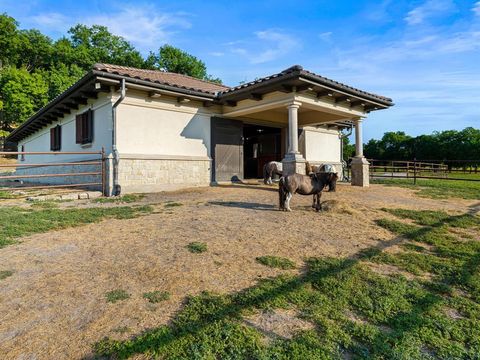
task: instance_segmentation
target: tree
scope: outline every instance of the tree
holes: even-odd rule
[[[352,157],[355,156],[355,145],[351,144],[350,145],[350,140],[348,137],[344,137],[346,138],[343,138],[343,159],[347,160]]]
[[[2,115],[0,125],[0,130],[7,131],[11,131],[48,102],[48,85],[41,73],[30,73],[25,68],[17,69],[14,67],[4,67],[0,73],[0,93],[2,100]]]
[[[159,50],[159,56],[157,57],[155,62],[158,68],[168,71],[190,76],[201,79],[218,83],[221,83],[221,80],[208,75],[205,63],[194,56],[178,48],[168,45],[164,45]],[[148,59],[151,64],[155,58],[155,54],[150,54]]]

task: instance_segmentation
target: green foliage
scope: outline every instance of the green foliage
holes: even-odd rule
[[[418,191],[416,194],[422,197],[434,198],[438,199],[451,198],[476,199],[480,199],[480,182],[455,180],[455,181],[436,179],[417,179],[417,185],[414,185],[412,179],[373,179],[371,183],[376,183],[410,188]]]
[[[205,64],[193,56],[179,49],[166,45],[161,48],[158,56],[152,53],[145,59],[130,43],[121,37],[113,34],[105,26],[95,25],[89,26],[78,24],[68,31],[68,35],[54,41],[36,29],[22,30],[15,19],[5,14],[0,14],[0,136],[5,136],[51,100],[69,87],[88,71],[94,63],[106,63],[141,68],[154,69],[163,68],[209,81],[222,82],[207,75]]]
[[[153,292],[148,292],[143,294],[143,298],[147,299],[149,302],[153,303],[157,303],[168,300],[170,297],[170,293],[165,291],[151,291]]]
[[[166,202],[164,206],[168,208],[171,207],[175,207],[182,206],[183,204],[178,202],[168,201],[170,202]]]
[[[287,269],[292,269],[296,267],[294,262],[287,258],[280,257],[276,256],[261,256],[263,257],[258,257],[257,256],[256,261],[263,265],[274,268]]]
[[[214,82],[221,83],[221,80],[213,77],[207,74],[207,70],[204,62],[180,49],[170,45],[165,45],[160,48],[158,57],[154,54],[150,54],[149,61],[157,65],[158,67],[167,71],[191,76],[196,78]]]
[[[468,127],[460,131],[451,130],[436,132],[430,135],[422,135],[415,137],[407,135],[403,132],[386,132],[380,141],[372,139],[365,145],[364,150],[365,156],[375,159],[384,160],[411,160],[415,158],[423,160],[480,160],[480,129],[476,129],[472,127]],[[450,167],[459,167],[465,165],[461,163],[449,162]],[[480,165],[476,162],[472,162],[471,165]]]
[[[6,279],[6,278],[11,276],[13,275],[13,271],[9,270],[3,270],[1,271],[0,272],[0,280]]]
[[[190,252],[195,253],[202,253],[207,251],[207,244],[206,244],[202,242],[192,242],[187,245],[187,248]]]
[[[378,248],[370,248],[350,259],[312,258],[307,260],[304,274],[297,276],[282,276],[261,281],[257,285],[237,293],[221,295],[206,292],[189,298],[184,307],[175,317],[169,326],[163,325],[125,341],[105,339],[95,344],[94,348],[98,356],[123,359],[139,356],[167,359],[333,359],[345,358],[366,359],[475,359],[480,352],[480,293],[479,246],[476,241],[462,242],[451,236],[448,230],[454,227],[464,227],[478,231],[478,218],[467,214],[452,216],[440,211],[387,210],[392,215],[413,220],[416,225],[403,226],[400,221],[392,220],[380,222],[398,235],[413,239],[418,243],[428,240],[434,246],[431,252],[420,253],[411,248],[405,252],[386,252]],[[313,324],[316,329],[294,333],[292,338],[272,337],[271,331],[263,331],[261,326],[251,327],[244,322],[243,316],[255,310],[292,308],[305,320]],[[371,270],[371,262],[384,263],[397,266],[405,270],[428,271],[433,274],[432,280],[408,278],[399,274],[383,275]],[[460,316],[452,317],[446,312],[451,308]],[[271,341],[265,341],[267,335]]]
[[[107,292],[105,295],[106,301],[111,303],[115,303],[119,301],[125,300],[129,298],[130,298],[130,294],[124,290],[122,289],[118,289]]]
[[[0,208],[0,248],[10,244],[14,243],[17,238],[37,233],[41,233],[64,228],[79,226],[85,224],[97,222],[105,218],[111,217],[119,219],[126,219],[135,217],[152,212],[154,210],[149,206],[143,206],[139,207],[122,207],[100,208],[68,209],[60,209],[54,208],[38,210],[15,207],[6,207]]]

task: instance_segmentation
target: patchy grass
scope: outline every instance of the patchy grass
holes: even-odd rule
[[[147,299],[150,303],[157,303],[168,300],[170,297],[170,293],[165,291],[153,291],[151,292],[147,292],[143,294],[143,298]]]
[[[164,203],[164,207],[168,208],[173,207],[183,206],[183,204],[181,203],[171,201]]]
[[[31,204],[32,209],[33,208],[50,209],[54,208],[58,208],[59,206],[58,202],[54,201],[36,201]]]
[[[137,207],[92,208],[78,209],[64,209],[48,208],[39,210],[33,209],[26,209],[18,207],[10,207],[0,208],[0,248],[9,244],[15,243],[17,238],[37,233],[41,233],[59,229],[78,226],[90,223],[98,222],[105,218],[128,219],[152,212],[153,208],[149,206],[141,206]]]
[[[387,210],[399,220],[384,220],[377,222],[394,234],[390,245],[397,245],[399,240],[408,243],[412,238],[418,244],[428,244],[429,253],[413,247],[406,247],[403,252],[390,253],[377,248],[370,248],[351,258],[312,258],[305,261],[305,272],[300,275],[285,275],[260,281],[257,285],[237,293],[225,294],[204,293],[190,297],[169,325],[159,326],[126,341],[103,340],[94,345],[97,355],[123,359],[140,354],[148,358],[177,359],[329,359],[349,358],[362,359],[476,359],[480,351],[480,242],[459,240],[448,231],[454,227],[465,227],[478,232],[479,217],[469,215],[449,215],[445,213],[403,210]],[[253,312],[290,308],[307,321],[315,325],[315,330],[298,331],[291,340],[276,336],[270,341],[265,340],[268,335],[244,322],[244,316]],[[401,274],[378,274],[367,265],[372,262],[392,264],[405,271],[428,271],[434,276],[426,281],[413,276],[408,279]],[[400,220],[406,217],[413,220],[414,224],[404,224]],[[445,316],[446,308],[457,316]]]
[[[191,242],[186,246],[189,251],[193,253],[202,253],[207,251],[207,244],[202,242]]]
[[[258,257],[257,256],[256,261],[263,265],[274,268],[287,269],[292,269],[296,267],[295,263],[289,259],[281,257],[275,256],[261,256],[263,257]]]
[[[94,202],[99,203],[130,203],[137,202],[143,199],[145,195],[143,194],[127,194],[122,196],[104,197],[100,197],[93,200]]]
[[[3,270],[1,271],[0,272],[0,280],[6,279],[6,278],[11,276],[13,275],[13,271],[9,270]]]
[[[105,295],[106,301],[110,303],[115,303],[119,301],[125,300],[129,298],[130,298],[130,294],[124,290],[122,289],[118,289],[107,292]]]
[[[448,198],[479,199],[480,197],[480,181],[472,181],[429,179],[417,179],[417,185],[414,185],[412,179],[372,179],[372,183],[373,183],[397,186],[418,190],[417,195],[424,197],[439,199]],[[480,176],[478,176],[478,180],[480,180]]]
[[[0,189],[0,200],[4,199],[14,199],[19,197],[18,195],[14,195],[11,191],[1,191]]]

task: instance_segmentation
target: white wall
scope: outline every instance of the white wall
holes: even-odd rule
[[[304,128],[305,144],[305,156],[307,161],[314,163],[338,163],[341,161],[340,156],[340,142],[338,130],[330,130],[322,128],[306,127]]]
[[[210,157],[210,120],[212,112],[203,107],[201,103],[193,101],[185,104],[178,104],[176,99],[165,96],[158,98],[149,98],[145,93],[128,90],[127,96],[117,109],[117,146],[121,157],[128,157],[132,155],[144,155],[176,158],[185,157],[206,158]]]
[[[19,152],[23,144],[25,147],[24,151],[31,152],[37,151],[42,152],[50,152],[50,129],[58,125],[62,125],[61,146],[61,152],[67,151],[84,152],[101,151],[103,146],[107,154],[111,152],[111,132],[112,124],[111,109],[112,105],[110,95],[101,93],[98,99],[90,99],[87,105],[80,105],[79,110],[72,110],[72,114],[66,114],[65,117],[49,125],[32,135],[22,140],[18,144]],[[75,116],[88,110],[89,109],[94,110],[94,134],[93,143],[86,145],[76,144],[76,139]],[[68,161],[74,160],[77,161],[92,158],[98,158],[98,155],[25,155],[25,161],[18,161],[23,164]]]

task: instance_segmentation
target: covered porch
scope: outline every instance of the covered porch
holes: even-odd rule
[[[223,112],[222,117],[233,120],[239,120],[244,123],[254,124],[281,128],[285,149],[282,160],[284,173],[305,173],[305,158],[299,147],[299,128],[324,128],[338,130],[353,126],[355,130],[356,155],[352,162],[352,185],[359,186],[369,186],[368,163],[363,155],[362,122],[370,111],[387,108],[386,101],[374,101],[364,94],[371,95],[337,83],[337,88],[321,83],[326,80],[314,74],[317,79],[308,79],[308,76],[302,77],[302,73],[311,74],[297,66],[286,70],[274,77],[243,85],[225,93],[220,96],[223,106]],[[291,77],[291,73],[297,74]]]

